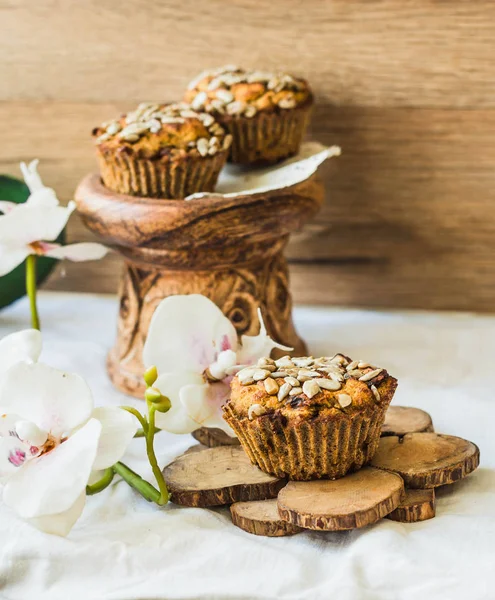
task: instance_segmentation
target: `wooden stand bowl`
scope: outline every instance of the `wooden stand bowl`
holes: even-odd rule
[[[298,229],[319,210],[324,198],[323,186],[315,176],[286,188],[232,198],[213,195],[187,201],[145,198],[117,194],[104,187],[98,174],[92,174],[83,179],[76,192],[77,208],[85,225],[99,237],[101,241],[119,252],[125,259],[125,269],[120,291],[120,311],[116,344],[108,355],[107,368],[114,385],[126,393],[139,397],[144,393],[142,351],[152,315],[158,303],[169,295],[198,293],[209,297],[233,323],[239,335],[255,335],[260,331],[256,308],[261,307],[268,333],[274,340],[293,347],[296,354],[306,354],[306,347],[295,331],[291,316],[292,302],[289,288],[287,264],[282,252],[288,241],[290,233]]]

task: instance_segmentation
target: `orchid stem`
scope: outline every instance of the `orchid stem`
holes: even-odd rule
[[[102,491],[109,486],[112,481],[114,476],[114,472],[112,468],[106,469],[102,478],[93,484],[86,486],[86,495],[93,495],[98,493]]]
[[[141,429],[138,429],[134,436],[134,438],[141,438],[146,437],[146,433],[143,428],[139,428]],[[155,427],[154,433],[156,433],[160,431],[160,429]]]
[[[113,471],[118,474],[132,487],[137,491],[148,501],[160,504],[161,496],[160,492],[152,485],[146,481],[122,462],[119,462],[112,466]]]
[[[148,430],[146,436],[146,448],[149,461],[160,491],[160,498],[156,503],[161,506],[167,504],[169,497],[168,489],[161,470],[158,464],[154,448],[154,437],[156,429],[155,426],[155,416],[156,408],[150,403],[148,403],[148,409],[149,413],[148,422],[149,420]]]
[[[40,325],[37,307],[37,295],[36,272],[36,255],[29,255],[26,260],[26,291],[29,298],[31,316],[32,328],[35,329],[40,330]]]
[[[138,420],[142,428],[143,434],[144,435],[137,435],[136,433],[135,437],[143,437],[147,435],[148,427],[148,423],[147,423],[145,418],[138,410],[133,407],[129,406],[121,406],[120,408],[127,411],[128,412],[135,416]]]

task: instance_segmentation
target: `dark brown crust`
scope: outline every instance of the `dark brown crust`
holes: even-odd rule
[[[479,448],[473,443],[459,437],[433,433],[412,433],[400,438],[396,436],[385,437],[381,438],[377,452],[371,463],[375,467],[395,472],[402,476],[407,487],[419,489],[430,488],[453,483],[465,477],[478,467],[480,458]]]
[[[404,485],[400,476],[382,478],[376,470],[368,467],[348,477],[334,481],[291,482],[279,493],[278,500],[279,513],[282,519],[303,528],[317,530],[336,531],[360,528],[376,522],[397,508],[404,494]],[[333,506],[338,493],[340,503],[346,506],[344,511]],[[359,508],[352,512],[352,502],[359,504]],[[370,504],[363,503],[364,497]],[[358,493],[361,488],[365,495]],[[328,501],[328,507],[323,506]]]
[[[256,535],[272,537],[277,537],[293,535],[302,531],[302,529],[286,521],[282,520],[278,514],[277,503],[276,499],[271,500],[248,502],[239,502],[231,505],[230,510],[233,523],[238,527],[249,533]]]
[[[215,447],[229,445],[238,446],[240,443],[237,437],[232,437],[220,429],[216,428],[209,428],[203,427],[198,429],[192,433],[192,437],[201,443],[208,447]]]
[[[430,415],[426,412],[417,408],[400,406],[389,406],[385,416],[385,420],[381,432],[381,436],[402,436],[408,433],[430,432],[434,431],[432,420]]]
[[[179,457],[165,468],[163,472],[170,492],[172,502],[183,506],[200,507],[217,506],[241,501],[264,500],[276,497],[280,489],[285,485],[285,481],[267,475],[252,465],[240,447],[223,446],[215,448],[207,448],[201,451],[186,454]]]
[[[435,494],[434,489],[413,489],[407,490],[404,498],[395,510],[388,514],[386,518],[399,522],[410,523],[427,520],[435,517],[436,509]]]

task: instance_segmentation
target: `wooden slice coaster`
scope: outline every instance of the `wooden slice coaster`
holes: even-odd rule
[[[240,443],[237,437],[232,437],[220,429],[216,428],[209,428],[203,427],[193,432],[192,435],[196,440],[208,447],[213,447],[229,445],[238,446]]]
[[[476,469],[479,464],[479,448],[471,442],[458,437],[448,435],[432,433],[410,433],[401,438],[395,436],[381,437],[378,450],[373,459],[371,464],[376,467],[397,473],[404,479],[407,487],[414,488],[430,488],[453,483],[463,478]]]
[[[434,432],[431,416],[426,412],[418,408],[398,406],[390,406],[386,412],[385,419],[381,432],[381,436],[402,436],[408,433],[425,432]]]
[[[336,531],[358,528],[374,523],[398,507],[404,493],[404,484],[402,478],[392,473],[368,467],[337,480],[291,481],[278,494],[278,506],[280,517],[290,523],[307,529]]]
[[[238,502],[231,505],[230,510],[233,523],[238,527],[252,534],[271,537],[276,537],[292,535],[302,531],[301,528],[281,519],[279,515],[276,498],[268,500],[244,502]]]
[[[171,494],[171,501],[184,506],[203,507],[215,506],[242,501],[261,500],[275,498],[286,482],[265,473],[252,464],[242,448],[235,446],[220,446],[182,455],[165,467],[163,473]]]
[[[411,489],[406,491],[405,497],[394,511],[388,514],[386,518],[399,522],[410,523],[427,520],[435,517],[435,494],[434,489]]]

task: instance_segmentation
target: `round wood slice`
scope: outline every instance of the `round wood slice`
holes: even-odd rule
[[[410,523],[427,520],[435,517],[435,494],[434,489],[411,489],[406,491],[405,497],[396,509],[389,514],[386,518],[399,522]]]
[[[182,455],[165,467],[163,473],[171,494],[171,501],[184,506],[203,507],[215,506],[242,501],[260,500],[275,498],[285,481],[265,473],[252,464],[242,448],[235,446],[220,446]]]
[[[382,437],[377,451],[371,464],[376,467],[397,473],[404,479],[407,487],[414,488],[430,488],[453,483],[463,478],[476,469],[479,464],[479,448],[473,443],[458,437],[448,435],[432,433],[411,433],[400,438],[396,436]]]
[[[193,432],[192,435],[196,440],[208,447],[214,447],[228,445],[241,445],[237,437],[232,437],[220,429],[216,428],[209,428],[203,427]]]
[[[398,506],[404,493],[404,484],[401,476],[369,467],[367,467],[337,480],[291,481],[278,494],[278,507],[281,518],[293,524],[307,529],[337,531],[358,528],[374,523],[388,514]]]
[[[381,432],[381,436],[402,436],[408,433],[425,432],[434,432],[431,416],[426,412],[418,408],[398,406],[390,406],[386,412],[385,419]]]
[[[233,523],[238,527],[252,534],[271,537],[276,537],[292,535],[302,531],[301,528],[281,519],[279,515],[276,498],[268,500],[244,502],[238,502],[231,505],[230,510]]]

